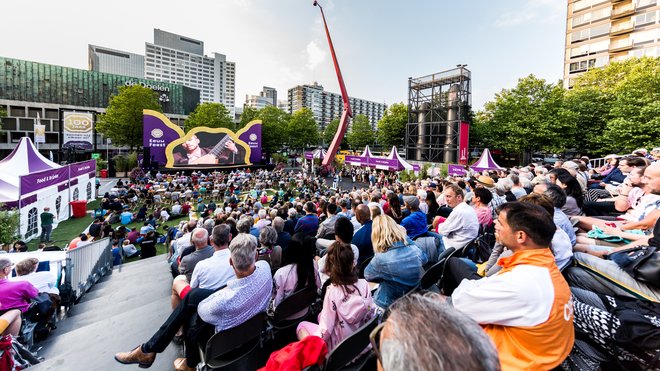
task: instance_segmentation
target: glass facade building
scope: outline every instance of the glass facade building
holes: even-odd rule
[[[83,107],[102,108],[107,107],[110,97],[118,92],[118,87],[127,85],[138,84],[148,87],[158,93],[163,111],[167,113],[186,115],[193,111],[199,102],[199,91],[181,85],[85,70],[14,59],[0,57],[0,99],[7,100],[57,104]]]

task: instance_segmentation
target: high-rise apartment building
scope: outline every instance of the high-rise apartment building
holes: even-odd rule
[[[288,90],[288,113],[292,113],[305,107],[309,108],[312,112],[316,121],[322,130],[334,119],[340,117],[343,109],[343,104],[341,94],[333,93],[324,91],[323,87],[315,82],[311,85],[300,85]],[[354,116],[361,114],[367,116],[371,125],[375,130],[378,121],[382,118],[387,107],[385,103],[379,103],[357,98],[349,97],[351,108]]]
[[[90,71],[94,71],[138,78],[144,78],[144,56],[137,54],[112,49],[93,45],[88,45],[88,67]]]
[[[565,87],[570,88],[578,75],[590,69],[604,66],[611,62],[617,61],[632,57],[652,56],[656,57],[660,56],[660,6],[657,0],[568,0],[565,52],[564,81]]]
[[[235,95],[235,63],[227,61],[225,55],[217,53],[210,57],[204,55],[204,43],[198,40],[160,30],[154,28],[154,43],[146,43],[145,64],[145,78],[154,80],[180,84],[200,90],[200,98],[202,102],[215,102],[222,103],[232,112],[234,111]]]
[[[264,107],[268,106],[277,106],[278,103],[277,98],[277,90],[274,88],[264,86],[261,92],[257,95],[246,95],[245,107],[246,106],[258,109],[266,108]]]
[[[236,68],[235,63],[227,60],[225,55],[216,53],[211,57],[204,55],[204,42],[180,35],[160,30],[154,28],[154,43],[145,43],[145,56],[93,45],[89,45],[89,68],[93,71],[112,73],[183,85],[200,91],[200,101],[223,103],[233,114],[235,101],[235,90]]]

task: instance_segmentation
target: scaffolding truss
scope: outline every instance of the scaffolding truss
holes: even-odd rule
[[[455,163],[457,158],[460,122],[470,122],[471,96],[471,72],[462,65],[458,65],[457,68],[418,78],[409,78],[408,122],[406,127],[405,146],[406,159],[410,160],[434,162]]]

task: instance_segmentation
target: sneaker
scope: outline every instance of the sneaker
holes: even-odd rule
[[[156,357],[156,353],[144,353],[141,348],[141,345],[136,347],[136,348],[129,352],[123,352],[115,354],[114,359],[120,363],[125,364],[133,364],[138,363],[140,368],[149,368],[153,363]]]

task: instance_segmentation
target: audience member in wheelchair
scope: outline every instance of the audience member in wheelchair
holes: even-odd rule
[[[501,369],[497,351],[489,337],[475,321],[451,306],[438,294],[428,292],[407,295],[396,301],[390,308],[387,320],[374,329],[370,337],[374,351],[377,355],[379,370],[390,371],[406,370],[427,371],[443,370],[462,371],[496,371]]]
[[[299,324],[297,330],[298,338],[302,339],[310,335],[321,337],[326,343],[330,351],[344,339],[352,334],[371,319],[374,312],[370,289],[366,280],[358,278],[353,251],[350,245],[342,242],[334,242],[327,251],[326,269],[331,283],[327,288],[323,302],[323,308],[318,317],[318,324],[303,321]]]
[[[315,291],[319,290],[321,286],[317,265],[314,259],[314,238],[300,232],[294,234],[284,255],[284,266],[278,269],[275,273],[273,279],[274,286],[271,305],[274,310],[280,302],[292,294],[304,288],[311,288]],[[291,316],[292,319],[297,318],[306,312],[306,307],[299,312]]]
[[[385,309],[393,302],[419,284],[423,271],[423,265],[429,260],[426,256],[407,235],[405,229],[397,224],[394,220],[386,215],[380,215],[374,218],[372,225],[372,238],[375,255],[366,268],[364,274],[366,280],[370,282],[378,282],[379,286],[374,295],[374,301],[380,308]]]

